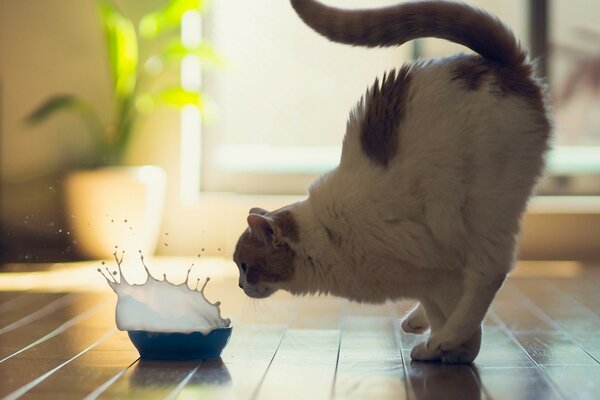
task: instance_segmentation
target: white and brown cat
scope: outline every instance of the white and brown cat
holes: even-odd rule
[[[464,45],[478,53],[415,62],[388,73],[368,90],[348,118],[340,165],[311,184],[307,199],[271,213],[255,207],[247,217],[248,227],[239,240],[233,257],[240,270],[239,284],[248,296],[262,299],[281,289],[295,294],[328,293],[360,302],[377,302],[406,298],[417,299],[419,304],[401,325],[407,332],[420,332],[431,327],[430,339],[412,349],[411,359],[462,363],[473,361],[480,349],[482,318],[513,264],[521,216],[540,174],[552,129],[543,90],[525,53],[509,29],[490,14],[461,3],[438,1],[405,2],[396,6],[369,10],[345,10],[329,7],[312,0],[291,0],[292,6],[307,25],[332,41],[367,47],[396,46],[419,37],[438,37]]]

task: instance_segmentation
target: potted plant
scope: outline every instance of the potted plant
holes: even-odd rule
[[[105,258],[110,256],[117,245],[121,248],[136,248],[150,255],[154,252],[161,224],[166,182],[165,172],[157,166],[124,166],[124,159],[133,134],[136,122],[142,114],[150,112],[157,106],[163,104],[179,107],[191,105],[203,109],[203,96],[198,90],[187,90],[178,84],[167,87],[157,87],[158,75],[164,75],[184,57],[192,56],[204,61],[218,61],[218,57],[207,43],[183,43],[178,34],[181,20],[187,12],[199,13],[203,7],[203,0],[169,0],[164,8],[144,15],[136,28],[132,20],[126,17],[109,1],[98,2],[98,9],[106,39],[108,60],[112,73],[113,105],[109,123],[105,123],[85,100],[69,94],[58,95],[48,99],[28,116],[27,121],[32,124],[38,124],[55,114],[64,111],[75,113],[85,122],[88,133],[93,138],[94,152],[85,169],[71,172],[65,180],[67,208],[79,250],[83,255],[93,258]]]

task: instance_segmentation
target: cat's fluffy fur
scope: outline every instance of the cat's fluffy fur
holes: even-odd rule
[[[411,355],[414,360],[439,360],[447,362],[471,362],[479,352],[481,336],[480,324],[492,300],[513,264],[520,219],[533,188],[543,168],[543,156],[548,146],[550,124],[542,91],[523,52],[509,30],[496,19],[483,12],[459,3],[425,1],[377,10],[347,11],[326,7],[312,0],[292,0],[292,4],[305,23],[334,41],[368,46],[397,45],[415,37],[437,36],[465,44],[480,53],[412,63],[376,82],[349,116],[340,166],[311,184],[308,199],[271,213],[260,209],[250,210],[247,229],[239,240],[234,257],[240,269],[240,285],[250,297],[265,297],[280,289],[296,294],[327,293],[363,302],[382,302],[389,299],[414,298],[421,302],[402,324],[406,331],[419,332],[431,327],[430,340],[415,347]]]

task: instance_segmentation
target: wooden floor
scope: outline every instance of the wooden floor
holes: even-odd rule
[[[154,362],[141,360],[125,334],[114,329],[115,296],[111,291],[59,293],[0,291],[0,398],[10,399],[107,398],[173,399],[178,398],[213,399],[499,399],[600,399],[600,266],[580,270],[571,277],[536,276],[511,278],[502,289],[485,321],[482,351],[473,366],[456,366],[410,362],[410,348],[425,337],[402,333],[400,319],[412,305],[407,302],[374,306],[359,305],[332,298],[295,298],[282,294],[261,303],[243,298],[233,278],[221,279],[209,290],[209,297],[223,301],[225,315],[233,318],[233,336],[221,359],[205,362]]]

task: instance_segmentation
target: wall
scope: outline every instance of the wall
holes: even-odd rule
[[[11,258],[31,260],[72,256],[72,238],[67,235],[67,220],[62,205],[62,177],[68,170],[85,164],[91,153],[91,142],[81,121],[66,113],[55,116],[39,126],[31,127],[24,123],[24,118],[45,99],[56,94],[75,94],[90,102],[105,121],[110,120],[111,110],[111,79],[106,57],[105,45],[95,1],[48,0],[29,0],[25,1],[0,1],[0,157],[2,245],[2,255],[11,254]],[[163,0],[140,1],[128,0],[116,2],[123,11],[134,18],[163,4]],[[133,163],[150,163],[157,154],[169,148],[158,149],[156,141],[145,140],[146,147],[140,146],[136,149],[140,154],[130,154]],[[160,136],[157,128],[147,123],[143,128],[148,137]],[[176,123],[172,133],[178,134],[178,114],[167,112],[169,118]]]

